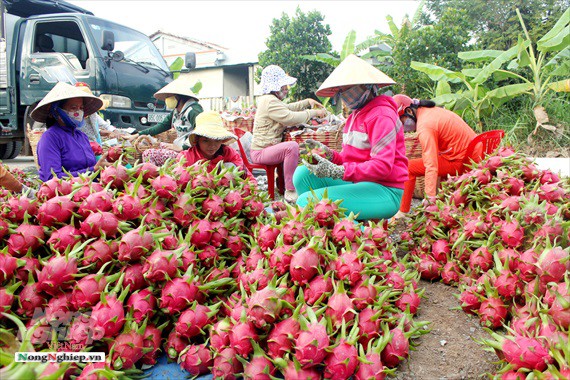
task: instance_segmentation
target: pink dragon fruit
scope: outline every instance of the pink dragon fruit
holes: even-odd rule
[[[333,284],[331,276],[317,275],[308,284],[305,289],[304,293],[305,297],[305,301],[308,305],[312,305],[316,303],[321,297],[327,297],[332,292],[333,288]]]
[[[72,294],[71,303],[76,310],[90,307],[98,303],[100,299],[100,294],[104,291],[106,284],[106,278],[100,274],[89,274],[78,281],[75,285]]]
[[[341,338],[337,344],[333,347],[331,351],[327,356],[324,362],[325,364],[325,368],[324,377],[327,379],[334,379],[339,380],[348,379],[353,375],[357,368],[358,364],[358,351],[355,345],[350,343],[345,339]]]
[[[570,256],[567,250],[565,250],[560,247],[553,247],[553,248],[544,250],[538,259],[537,264],[537,273],[541,282],[545,283],[552,282],[558,282],[562,281],[564,274],[570,270]]]
[[[252,341],[258,341],[259,338],[257,334],[254,326],[251,322],[243,321],[239,321],[232,326],[230,332],[229,336],[230,342],[230,347],[233,347],[240,356],[247,357],[253,350]]]
[[[209,367],[213,366],[213,359],[212,354],[206,344],[201,344],[197,345],[192,345],[188,346],[187,350],[181,354],[180,359],[180,364],[183,369],[189,372],[192,376],[197,376],[205,374],[209,372]]]
[[[80,231],[72,225],[66,225],[57,230],[53,231],[51,237],[47,240],[47,244],[51,246],[56,252],[63,253],[69,248],[70,249],[74,247],[77,243],[81,242],[82,238]]]
[[[342,219],[334,225],[333,230],[331,234],[333,242],[338,245],[342,245],[346,242],[350,242],[354,241],[356,237],[360,237],[362,233],[353,220],[349,219]]]
[[[151,185],[159,197],[167,199],[174,199],[178,191],[178,184],[176,180],[172,177],[165,174],[161,174],[155,178],[150,181]]]
[[[516,220],[510,222],[506,222],[502,223],[499,230],[499,234],[503,242],[509,247],[514,248],[519,247],[523,243],[524,235],[524,230]]]
[[[45,241],[45,233],[43,227],[24,223],[17,227],[14,233],[10,235],[7,241],[8,251],[13,256],[19,257],[25,254],[29,250],[33,251],[39,248]]]
[[[114,252],[113,251],[113,246],[104,239],[99,239],[95,241],[88,244],[85,248],[83,256],[82,265],[86,265],[95,264],[93,268],[97,269],[101,268],[104,264],[112,260]]]
[[[204,297],[201,293],[196,281],[188,276],[182,276],[184,277],[172,279],[166,283],[162,290],[160,302],[160,306],[165,313],[172,314],[178,313],[182,311],[195,301],[204,302]]]
[[[336,273],[340,281],[346,280],[350,285],[354,285],[361,280],[364,269],[364,265],[356,251],[343,251],[336,261],[334,261],[333,264],[336,270]]]
[[[146,260],[142,270],[145,279],[150,282],[163,281],[169,278],[173,278],[179,265],[179,259],[175,251],[161,250],[155,250]]]
[[[391,339],[390,341],[381,352],[381,360],[386,366],[390,368],[394,368],[398,365],[400,361],[408,357],[409,351],[409,342],[403,331],[399,327],[394,329],[390,330]]]
[[[138,323],[142,323],[143,320],[148,317],[149,319],[153,317],[155,313],[157,301],[151,290],[147,289],[142,289],[131,294],[127,301],[126,305],[128,309],[132,314],[133,320]]]
[[[123,262],[132,262],[137,261],[154,247],[154,242],[152,234],[143,228],[137,228],[129,231],[122,236],[119,244],[118,259]]]
[[[0,283],[10,280],[14,275],[18,266],[18,262],[17,258],[0,252]]]
[[[131,331],[127,333],[122,333],[109,342],[110,357],[113,368],[117,370],[125,370],[133,367],[143,356],[144,339],[142,335],[136,331]]]
[[[98,192],[93,193],[87,196],[78,209],[78,213],[85,219],[91,213],[100,211],[105,212],[112,210],[112,206],[113,194],[107,190],[103,190]]]
[[[38,288],[38,283],[33,282],[29,282],[21,291],[19,295],[20,308],[17,310],[17,314],[26,317],[32,317],[35,313],[37,308],[42,308],[47,302],[46,300],[40,292]]]
[[[283,357],[287,353],[292,351],[293,347],[293,342],[295,341],[300,330],[300,324],[294,317],[290,317],[279,322],[272,328],[267,338],[268,354],[274,359]]]
[[[141,359],[141,363],[147,365],[155,365],[161,350],[162,340],[162,334],[161,330],[151,324],[145,328],[143,335],[143,351],[144,353]]]
[[[334,218],[339,216],[339,208],[338,204],[327,198],[323,198],[313,206],[313,213],[315,220],[320,227],[324,227],[331,228],[334,226],[335,220]]]
[[[80,225],[80,230],[83,235],[89,237],[115,237],[119,230],[119,220],[112,212],[93,212],[87,216],[87,217]]]
[[[195,301],[190,307],[180,314],[175,327],[177,333],[184,338],[191,338],[200,334],[201,334],[204,328],[212,323],[212,319],[219,309],[219,304],[208,306],[197,304]]]
[[[172,361],[177,361],[179,357],[181,352],[189,345],[189,341],[185,338],[180,336],[175,330],[172,330],[167,339],[164,348],[167,355]]]
[[[481,305],[479,309],[479,313],[481,325],[494,329],[501,327],[507,316],[508,311],[502,300],[500,298],[492,297],[492,296],[481,302]]]
[[[298,334],[295,340],[295,357],[304,369],[305,368],[312,367],[322,363],[327,355],[327,349],[329,348],[330,340],[326,327],[321,323],[319,323],[312,309],[307,308],[307,313],[309,317],[309,321],[303,321],[302,325],[302,329]]]
[[[77,207],[77,204],[71,200],[68,196],[58,196],[48,200],[39,207],[37,215],[37,218],[40,225],[49,227],[53,226],[57,223],[68,223]]]
[[[219,352],[215,357],[211,370],[212,374],[214,378],[222,378],[228,380],[233,380],[237,379],[236,374],[243,372],[243,367],[241,362],[237,358],[238,352],[233,348],[228,347]]]
[[[258,328],[263,328],[274,323],[279,317],[283,303],[280,300],[281,296],[278,289],[272,285],[264,288],[251,294],[246,303],[248,304],[247,313],[247,319],[251,322]]]
[[[76,281],[73,276],[78,273],[77,262],[75,258],[71,257],[68,260],[65,256],[61,256],[52,256],[44,266],[38,276],[38,289],[49,295],[54,296],[69,288],[74,285]]]
[[[300,286],[307,284],[318,272],[319,262],[319,257],[317,252],[312,247],[306,246],[296,251],[293,255],[291,260],[289,269],[292,281]]]
[[[111,338],[115,336],[119,333],[125,322],[124,307],[121,299],[122,297],[117,298],[116,295],[108,295],[105,299],[96,304],[93,308],[91,316],[94,330],[97,333],[93,336],[97,341],[103,337]],[[142,347],[142,341],[140,346]]]

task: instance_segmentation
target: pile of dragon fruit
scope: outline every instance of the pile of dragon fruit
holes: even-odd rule
[[[0,194],[0,313],[1,378],[54,378],[75,376],[79,379],[134,378],[165,354],[193,376],[210,373],[216,378],[282,378],[381,379],[393,372],[413,347],[413,339],[427,332],[426,323],[414,320],[423,291],[416,289],[420,276],[409,256],[397,258],[388,232],[376,223],[359,224],[336,203],[325,199],[301,209],[273,201],[271,213],[264,206],[270,202],[265,192],[258,192],[255,182],[242,178],[242,172],[219,165],[211,173],[202,165],[185,166],[173,161],[160,168],[146,162],[127,169],[119,160],[99,173],[70,179],[53,179],[42,184],[33,200],[24,195]],[[15,363],[14,351],[104,351],[106,363]]]
[[[488,349],[496,352],[501,364],[496,375],[499,379],[553,378],[570,378],[570,350],[568,342],[570,322],[570,247],[570,179],[561,180],[554,172],[540,170],[525,156],[503,147],[496,154],[473,166],[471,171],[444,182],[437,197],[427,199],[414,211],[407,231],[402,233],[402,245],[418,260],[418,269],[423,279],[436,280],[459,287],[459,302],[464,311],[478,316],[481,323],[493,338],[482,342]]]

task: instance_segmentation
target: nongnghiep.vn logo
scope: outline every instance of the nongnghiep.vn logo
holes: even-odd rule
[[[75,352],[15,352],[15,362],[37,362],[41,363],[54,362],[58,363],[67,362],[77,362],[81,363],[94,362],[105,362],[105,352],[91,352],[87,353]]]

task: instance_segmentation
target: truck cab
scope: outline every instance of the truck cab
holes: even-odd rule
[[[5,31],[5,60],[0,71],[0,158],[11,158],[2,153],[2,144],[14,144],[12,156],[24,140],[26,127],[34,123],[29,116],[32,109],[60,80],[70,83],[83,82],[88,84],[95,95],[107,100],[109,105],[102,113],[115,127],[142,130],[163,119],[167,114],[164,103],[155,99],[153,94],[172,80],[172,76],[166,63],[154,45],[147,36],[133,29],[93,16],[87,11],[82,13],[75,11],[68,13],[50,13],[31,15],[5,14],[3,20]],[[44,3],[59,5],[64,1],[53,2],[46,0],[21,0],[13,4],[30,3]],[[7,6],[11,0],[2,0]],[[8,7],[8,12],[16,12]]]

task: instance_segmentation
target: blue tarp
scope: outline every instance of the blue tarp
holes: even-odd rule
[[[158,360],[156,365],[151,368],[144,371],[144,373],[150,375],[145,379],[154,380],[172,380],[185,379],[190,377],[189,373],[183,370],[179,364],[173,362],[169,364],[166,354],[163,354]],[[203,375],[196,379],[201,380],[209,380],[213,379],[213,375]]]

